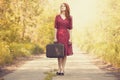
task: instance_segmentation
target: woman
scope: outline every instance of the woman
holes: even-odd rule
[[[59,75],[64,75],[64,70],[67,57],[69,55],[68,52],[68,46],[71,41],[71,36],[72,22],[72,17],[70,15],[70,9],[68,4],[66,3],[62,3],[60,7],[60,14],[57,15],[55,19],[55,40],[53,41],[64,44],[64,49],[65,47],[64,55],[66,55],[62,58],[58,58],[58,70],[56,74]]]

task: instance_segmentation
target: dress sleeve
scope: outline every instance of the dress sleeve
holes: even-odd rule
[[[55,18],[54,26],[57,30],[58,27],[57,16]]]
[[[70,31],[73,27],[72,21],[72,17],[70,17],[69,26]]]

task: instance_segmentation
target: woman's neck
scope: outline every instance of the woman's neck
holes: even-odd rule
[[[63,11],[62,10],[61,15],[65,15],[65,11]]]

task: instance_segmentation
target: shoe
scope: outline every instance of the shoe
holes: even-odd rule
[[[65,73],[60,73],[61,76],[65,75],[63,74]]]
[[[61,75],[61,73],[60,72],[56,72],[56,75]]]

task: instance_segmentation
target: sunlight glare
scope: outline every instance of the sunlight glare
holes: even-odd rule
[[[97,19],[99,15],[97,13],[99,9],[98,8],[98,2],[99,4],[98,0],[73,0],[75,1],[71,0],[66,0],[67,3],[69,3],[71,10],[71,15],[73,16],[74,20],[74,26],[76,29],[81,28],[79,29],[83,28],[88,25],[94,23],[92,22],[96,21],[96,19]]]
[[[106,4],[101,1],[95,0],[61,0],[61,2],[53,1],[54,0],[49,0],[49,2],[54,6],[52,7],[57,7],[59,12],[59,7],[61,3],[65,2],[69,4],[70,5],[71,13],[71,14],[73,18],[73,23],[74,29],[79,30],[81,30],[87,27],[92,27],[90,26],[95,25],[96,22],[100,22],[99,21],[102,16],[99,14],[101,14],[101,10],[105,7],[102,5]],[[57,3],[57,5],[54,5],[54,3]]]

